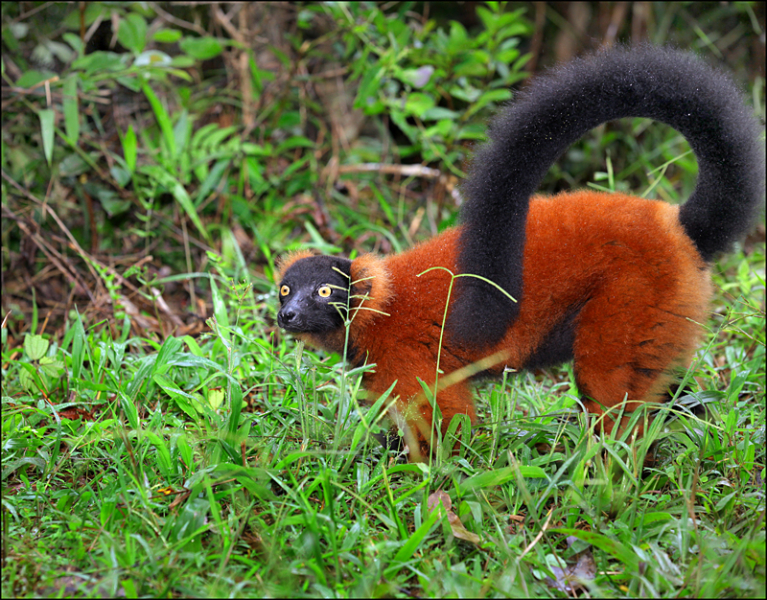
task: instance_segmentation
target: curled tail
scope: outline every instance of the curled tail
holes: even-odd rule
[[[760,128],[729,77],[713,69],[687,52],[643,46],[636,48],[610,50],[572,62],[534,80],[526,90],[491,122],[488,142],[476,154],[463,189],[467,200],[462,212],[463,228],[460,240],[459,272],[479,275],[494,281],[519,300],[522,296],[522,263],[528,202],[553,162],[571,145],[591,129],[607,121],[628,117],[645,117],[664,122],[682,133],[695,153],[700,168],[695,190],[680,210],[681,224],[707,262],[747,231],[761,200],[764,183],[764,143],[759,141]],[[470,276],[458,279],[458,295],[452,307],[449,326],[455,340],[478,348],[499,342],[520,309],[492,287]]]

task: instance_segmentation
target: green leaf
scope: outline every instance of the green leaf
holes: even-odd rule
[[[41,134],[44,154],[48,165],[51,165],[54,142],[55,124],[55,111],[51,109],[42,109],[38,111],[41,128]]]
[[[29,24],[21,22],[12,23],[3,26],[3,41],[13,53],[17,53],[21,50],[17,40],[25,38],[29,31]],[[2,73],[5,75],[5,71],[3,67]]]
[[[425,138],[433,138],[438,137],[447,138],[454,127],[454,121],[450,119],[443,119],[431,127],[427,128],[424,132]]]
[[[472,140],[482,140],[486,139],[486,129],[484,125],[476,124],[469,124],[460,129],[456,137],[457,140],[469,139]]]
[[[235,436],[240,424],[240,417],[243,401],[242,394],[242,390],[239,385],[233,384],[231,387],[230,403],[231,409],[228,428],[233,437]]]
[[[70,143],[76,145],[79,138],[79,121],[78,98],[78,87],[79,75],[73,75],[64,80],[62,107],[64,115],[66,135]]]
[[[172,66],[176,68],[171,72],[176,73],[177,71],[180,75],[183,74],[184,79],[188,80],[189,75],[182,69],[188,69],[195,66],[196,62],[195,59],[190,56],[184,55],[180,55],[172,58]]]
[[[420,92],[416,92],[409,95],[406,100],[405,107],[405,111],[410,114],[415,115],[419,117],[435,106],[435,101],[433,97]]]
[[[183,507],[178,517],[174,520],[174,524],[170,539],[178,544],[178,547],[186,552],[198,554],[202,551],[202,533],[210,527],[207,523],[207,515],[210,509],[210,504],[208,500],[200,498],[191,498]]]
[[[195,38],[191,37],[185,37],[179,44],[180,49],[190,56],[198,60],[207,60],[217,56],[224,50],[221,44],[217,39],[210,37]]]
[[[236,135],[237,131],[236,127],[230,127],[220,128],[215,124],[211,124],[205,126],[195,133],[192,139],[192,149],[195,151],[202,151],[208,153],[215,152],[220,150],[219,146],[223,144],[225,139]],[[236,137],[232,137],[233,140],[239,141]]]
[[[127,212],[132,206],[130,200],[124,200],[112,189],[108,189],[99,185],[87,185],[96,191],[95,195],[98,199],[103,208],[110,217],[116,216]]]
[[[488,73],[489,57],[484,53],[485,57],[478,56],[474,53],[454,67],[453,74],[458,77],[485,77]]]
[[[549,531],[559,533],[565,536],[573,536],[592,545],[597,547],[613,556],[621,562],[628,568],[628,572],[636,572],[639,568],[639,558],[636,552],[632,548],[602,534],[591,531],[565,528],[556,528]]]
[[[16,86],[20,88],[30,88],[41,82],[55,77],[54,73],[47,71],[40,71],[33,70],[25,72],[23,75],[22,74],[16,82]]]
[[[290,176],[295,172],[303,168],[307,162],[311,159],[311,155],[306,155],[302,159],[292,163],[285,170],[280,177],[285,180],[289,180]]]
[[[140,170],[155,180],[167,189],[183,209],[202,235],[206,240],[210,239],[208,232],[205,229],[187,192],[183,186],[176,178],[161,167],[156,165],[147,165]]]
[[[153,371],[153,374],[160,373],[166,373],[171,365],[175,364],[178,356],[183,354],[181,351],[183,345],[183,341],[181,339],[173,337],[168,337],[162,345],[157,355]]]
[[[442,517],[442,511],[438,509],[431,511],[426,519],[421,526],[412,533],[410,538],[403,544],[391,562],[391,565],[384,571],[384,576],[388,578],[394,578],[399,571],[407,562],[411,561],[416,550]]]
[[[147,27],[145,19],[139,14],[135,13],[129,13],[120,21],[117,36],[118,40],[124,47],[137,54],[144,49],[146,42]]]
[[[208,391],[207,398],[209,404],[213,410],[218,410],[223,403],[225,396],[225,392],[221,389],[213,389]]]
[[[492,32],[497,29],[497,25],[498,15],[491,12],[486,8],[482,6],[477,6],[476,11],[477,16],[479,16],[482,21],[484,26],[488,31]]]
[[[145,84],[141,87],[145,95],[149,101],[162,132],[163,138],[166,144],[171,157],[176,157],[176,151],[175,138],[171,122],[167,112],[162,104],[154,92],[149,85]]]
[[[181,434],[177,434],[176,443],[179,453],[187,468],[194,466],[193,453],[188,441],[183,433]]]
[[[425,121],[430,120],[436,120],[449,119],[455,121],[461,116],[461,113],[444,108],[435,106],[427,110],[421,115],[421,119]]]
[[[461,482],[459,486],[462,492],[473,489],[484,489],[490,487],[501,485],[515,478],[517,469],[516,467],[505,467],[500,469],[480,473],[469,478]],[[518,468],[523,477],[548,479],[547,473],[540,467],[524,465],[519,465]]]
[[[471,49],[472,45],[469,40],[467,32],[463,25],[455,21],[451,21],[450,24],[449,42],[447,48],[449,54],[454,55]]]
[[[72,380],[79,381],[82,367],[85,356],[85,347],[86,337],[83,324],[77,307],[75,305],[75,320],[73,324],[73,332],[71,358]]]
[[[24,342],[24,349],[28,357],[32,360],[39,360],[46,355],[49,345],[49,341],[44,338],[43,336],[34,334],[26,334]]]
[[[128,420],[128,422],[133,430],[138,430],[139,426],[139,421],[137,408],[132,400],[124,394],[120,394],[119,396],[121,408]]]
[[[642,527],[646,527],[653,523],[664,522],[668,521],[672,519],[671,513],[665,512],[649,512],[651,513],[646,513],[642,516],[641,523]]]
[[[72,64],[72,69],[79,69],[84,71],[88,74],[103,72],[119,71],[125,68],[125,58],[131,55],[120,55],[112,52],[98,51],[76,59]]]
[[[174,43],[181,39],[182,35],[181,31],[173,29],[162,28],[156,31],[153,35],[153,39],[158,42],[165,43]]]
[[[513,23],[503,28],[498,32],[497,37],[498,40],[504,40],[508,38],[524,35],[528,33],[529,29],[528,25],[524,23]]]
[[[286,150],[292,149],[298,147],[314,147],[315,143],[305,137],[301,136],[294,136],[289,138],[283,142],[277,147],[276,152],[278,155]]]
[[[224,173],[231,163],[231,159],[227,158],[218,161],[210,171],[200,187],[194,201],[195,206],[199,206],[208,196],[213,189],[220,183]]]
[[[46,464],[45,459],[38,457],[23,457],[12,461],[2,470],[2,480],[5,481],[9,475],[19,468],[25,465],[31,465],[38,468],[41,472],[45,470]]]
[[[33,365],[26,363],[20,363],[19,382],[24,389],[30,392],[35,391],[44,386],[40,379],[40,376],[37,374]]]
[[[469,85],[462,87],[455,85],[450,89],[450,93],[453,97],[468,103],[473,103],[481,95],[482,91]]]
[[[505,64],[510,64],[520,55],[520,51],[516,48],[509,48],[496,53],[495,58],[498,61]]]
[[[171,397],[179,408],[191,418],[196,420],[200,414],[204,413],[198,397],[182,390],[169,379],[165,376],[161,374],[156,374],[151,378],[157,385]]]
[[[264,482],[268,482],[270,478],[270,473],[263,469],[243,466],[235,463],[223,462],[216,466],[215,475],[223,479],[235,478],[244,487],[252,494],[259,498],[266,500],[274,500],[274,495]]]
[[[112,176],[119,187],[124,188],[130,182],[131,178],[131,173],[127,170],[116,165],[111,167],[109,171]],[[131,201],[125,200],[123,206],[125,211],[131,205]]]
[[[418,131],[414,127],[407,123],[406,117],[404,113],[394,109],[390,114],[391,119],[402,131],[409,139],[412,143],[416,142],[419,136]]]
[[[153,432],[149,431],[145,431],[148,440],[155,448],[157,452],[156,456],[157,462],[160,466],[165,477],[171,477],[176,474],[173,465],[170,452],[164,439]]]
[[[53,378],[57,378],[60,377],[64,370],[64,363],[60,360],[54,359],[56,358],[46,356],[40,359],[40,371],[45,374]]]
[[[202,349],[194,338],[186,334],[181,340],[186,344],[190,351],[194,356],[201,357],[205,356]],[[183,276],[186,277],[186,275]]]
[[[504,89],[497,89],[495,90],[490,90],[482,94],[476,102],[469,109],[466,113],[465,118],[469,117],[488,104],[492,102],[501,102],[508,101],[512,95],[510,90]]]
[[[373,103],[377,97],[378,93],[378,87],[380,79],[384,72],[383,66],[378,68],[370,68],[366,69],[360,82],[358,92],[353,105],[354,109],[365,109],[368,105]]]
[[[229,328],[228,315],[226,305],[220,293],[214,278],[212,276],[210,279],[214,315],[220,328]],[[228,340],[228,334],[225,330],[220,333],[227,335]]]
[[[396,380],[384,393],[380,395],[373,405],[372,405],[367,413],[360,415],[361,419],[355,430],[351,441],[349,458],[342,471],[345,471],[351,464],[353,455],[356,458],[356,450],[359,444],[362,440],[365,434],[370,432],[372,425],[368,420],[374,421],[374,419],[370,419],[371,416],[378,415],[382,413],[384,409],[384,404],[388,399],[396,384]],[[347,375],[351,375],[350,371]]]
[[[176,147],[179,154],[183,153],[186,148],[187,142],[189,139],[189,121],[188,112],[185,110],[181,110],[178,114],[178,119],[173,129],[174,133],[174,138]]]
[[[137,139],[132,123],[130,123],[127,130],[121,140],[126,164],[131,174],[135,172],[137,157]]]

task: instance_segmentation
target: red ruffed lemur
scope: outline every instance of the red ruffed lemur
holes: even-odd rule
[[[287,255],[280,265],[278,326],[317,346],[343,354],[352,365],[376,363],[362,380],[372,400],[385,393],[396,380],[394,415],[407,423],[411,457],[417,459],[429,450],[432,410],[418,379],[431,387],[439,377],[436,399],[442,414],[443,433],[456,413],[476,419],[468,378],[450,374],[484,359],[483,373],[501,373],[503,368],[536,369],[572,360],[575,378],[586,410],[599,416],[616,407],[630,412],[644,403],[666,400],[675,369],[688,367],[703,332],[711,298],[710,268],[714,257],[747,232],[762,201],[765,173],[760,128],[731,79],[686,52],[644,46],[609,50],[570,63],[538,78],[490,123],[489,141],[475,154],[463,192],[462,224],[401,254],[382,257],[366,254],[354,260],[299,252]],[[584,190],[531,198],[547,170],[570,145],[597,125],[624,117],[646,117],[668,124],[684,135],[696,156],[700,168],[694,192],[682,206],[620,194]],[[481,279],[472,276],[455,278],[443,327],[452,276],[442,266],[454,274],[472,274],[493,282],[516,300]],[[600,427],[609,433],[615,423],[606,415]]]

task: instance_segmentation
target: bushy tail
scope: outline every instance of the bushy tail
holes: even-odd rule
[[[762,197],[764,186],[764,143],[760,141],[760,128],[732,80],[687,52],[643,46],[610,50],[572,62],[534,80],[524,92],[492,121],[488,141],[475,155],[464,190],[467,201],[462,212],[463,228],[459,261],[460,272],[480,275],[497,283],[518,300],[522,297],[522,260],[529,200],[552,164],[571,145],[591,129],[607,121],[628,117],[646,117],[669,124],[685,136],[696,156],[700,168],[695,191],[680,210],[681,224],[707,262],[748,230]],[[451,312],[450,327],[454,340],[479,347],[499,342],[518,312],[518,307],[490,286],[472,277],[459,279],[459,293]]]

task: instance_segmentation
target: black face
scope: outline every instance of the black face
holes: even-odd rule
[[[287,270],[279,287],[279,297],[281,305],[278,315],[278,325],[290,333],[326,333],[343,327],[347,306],[351,260],[327,256],[316,256],[298,260]]]

